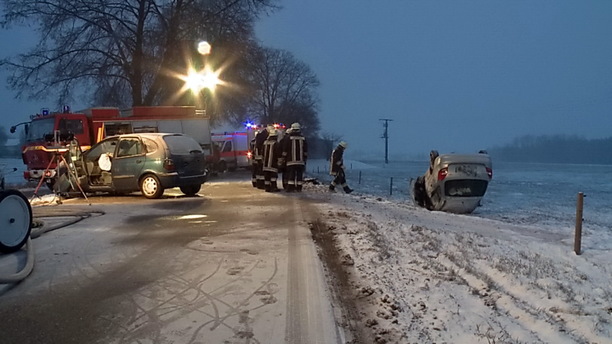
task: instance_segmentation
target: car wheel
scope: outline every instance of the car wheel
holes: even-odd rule
[[[188,196],[193,196],[197,194],[201,188],[201,185],[199,184],[195,184],[197,185],[193,185],[181,186],[180,188],[181,192]]]
[[[20,249],[27,241],[30,235],[32,227],[32,218],[33,218],[31,206],[26,197],[20,192],[16,190],[5,190],[0,192],[0,219],[4,219],[9,220],[4,223],[0,229],[0,252],[7,253],[14,252]]]
[[[164,191],[164,189],[161,184],[158,178],[155,175],[149,174],[143,177],[140,181],[140,188],[143,195],[147,198],[152,199],[156,199],[161,197]]]

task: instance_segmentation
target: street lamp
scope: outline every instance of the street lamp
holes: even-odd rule
[[[211,45],[206,41],[200,41],[197,46],[197,49],[198,53],[204,56],[209,55],[211,50]]]
[[[214,92],[217,85],[222,84],[222,82],[219,78],[220,71],[213,70],[211,66],[207,65],[206,58],[211,52],[212,46],[206,41],[201,41],[197,43],[197,51],[201,56],[201,63],[193,63],[189,66],[187,74],[179,77],[184,80],[185,84],[183,88],[184,91],[188,89],[195,97],[198,109],[205,106],[205,102],[206,94],[202,94],[201,92],[207,90],[211,92]]]

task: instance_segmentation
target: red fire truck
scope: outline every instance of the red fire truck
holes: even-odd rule
[[[74,137],[84,152],[93,144],[108,136],[128,133],[161,132],[183,133],[192,137],[203,147],[206,154],[211,155],[212,144],[209,119],[204,113],[192,106],[139,106],[124,110],[112,107],[98,107],[72,113],[67,106],[60,112],[51,112],[43,110],[41,114],[32,115],[30,122],[19,123],[25,125],[25,143],[22,147],[22,159],[27,168],[24,172],[24,178],[29,181],[39,180],[44,177],[47,185],[52,188],[56,177],[57,157],[67,151]],[[10,132],[15,133],[16,126],[12,126]]]

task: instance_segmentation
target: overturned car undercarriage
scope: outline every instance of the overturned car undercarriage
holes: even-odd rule
[[[492,165],[490,157],[486,151],[481,151],[477,154],[445,154],[441,155],[433,149],[430,153],[430,165],[425,174],[411,181],[411,191],[413,200],[416,204],[429,210],[436,210],[462,214],[472,213],[480,204],[492,177]]]

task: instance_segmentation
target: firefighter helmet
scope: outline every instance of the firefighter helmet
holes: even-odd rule
[[[339,144],[339,146],[340,146],[345,149],[346,149],[348,145],[347,142],[343,141],[342,140]]]

